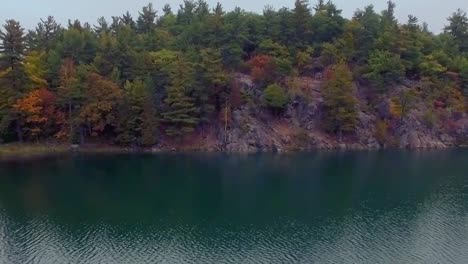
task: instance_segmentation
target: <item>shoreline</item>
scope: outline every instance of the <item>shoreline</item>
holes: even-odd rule
[[[237,152],[208,149],[187,149],[165,148],[139,148],[121,147],[113,145],[87,145],[75,147],[67,144],[51,143],[13,143],[9,144],[0,144],[0,161],[4,160],[21,159],[40,158],[53,156],[63,154],[81,153],[86,154],[127,154],[131,153],[138,154],[182,153],[216,153],[239,154],[272,153],[298,153],[312,151],[324,152],[335,151],[371,151],[392,150],[425,151],[451,149],[459,149],[468,148],[468,146],[464,145],[442,148],[431,148],[429,147],[421,148],[343,148],[325,149],[317,148],[279,151],[243,151]]]

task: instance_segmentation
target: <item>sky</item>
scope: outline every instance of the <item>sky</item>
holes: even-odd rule
[[[0,22],[3,23],[7,19],[15,19],[20,21],[24,28],[29,29],[33,29],[40,19],[52,15],[62,24],[66,24],[69,19],[78,19],[83,22],[88,22],[94,25],[97,18],[103,16],[109,20],[111,16],[119,16],[128,10],[135,18],[142,6],[152,2],[156,9],[161,10],[165,3],[169,3],[173,7],[173,11],[177,9],[182,0],[69,0],[0,0]],[[446,19],[459,7],[468,12],[468,0],[393,0],[397,5],[396,15],[400,22],[406,22],[409,14],[417,16],[420,22],[428,22],[430,30],[437,33],[441,31],[446,23]],[[293,7],[295,0],[220,0],[226,12],[237,6],[248,11],[258,12],[262,12],[265,5],[270,5],[275,8],[286,7]],[[343,11],[343,15],[348,18],[352,17],[355,10],[371,4],[379,11],[385,8],[387,0],[334,0],[333,2]],[[206,0],[212,6],[216,5],[217,0]],[[315,4],[316,0],[311,0],[311,4]]]

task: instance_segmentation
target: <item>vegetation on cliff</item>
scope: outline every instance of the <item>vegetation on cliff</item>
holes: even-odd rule
[[[363,121],[363,112],[381,112],[372,123],[372,134],[382,145],[394,143],[392,137],[408,133],[411,111],[418,103],[424,127],[430,128],[444,123],[444,134],[457,133],[463,135],[466,128],[457,127],[456,121],[466,117],[468,89],[468,17],[464,11],[458,10],[449,17],[444,32],[435,35],[413,15],[403,22],[395,20],[395,4],[390,0],[386,9],[379,13],[371,5],[356,11],[351,19],[344,18],[335,3],[320,0],[312,6],[307,0],[296,0],[294,9],[265,7],[263,14],[250,13],[239,8],[226,12],[219,2],[213,9],[204,1],[185,0],[175,13],[167,4],[160,15],[150,3],[140,11],[135,19],[128,12],[109,21],[101,17],[94,25],[71,20],[67,25],[59,25],[52,16],[40,21],[36,28],[26,32],[16,20],[7,20],[0,32],[0,142],[55,140],[69,143],[104,142],[126,146],[153,146],[165,140],[179,142],[195,134],[215,129],[220,142],[227,143],[230,125],[243,115],[239,110],[247,107],[256,111],[270,112],[272,119],[284,118],[288,105],[312,99],[313,94],[303,89],[304,80],[320,81],[322,103],[318,109],[321,119],[321,130],[341,142],[343,138],[361,133],[358,127]],[[242,135],[249,122],[245,117],[238,134]],[[395,89],[403,83],[411,89]],[[253,89],[244,89],[248,82]]]

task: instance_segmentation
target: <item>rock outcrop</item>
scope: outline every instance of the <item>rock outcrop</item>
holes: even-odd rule
[[[468,115],[459,113],[449,117],[444,122],[440,121],[428,125],[425,114],[428,110],[423,102],[416,100],[411,109],[400,118],[393,117],[391,97],[412,88],[410,85],[395,87],[392,94],[382,98],[374,107],[370,107],[365,97],[358,95],[359,100],[358,109],[358,120],[356,131],[353,135],[345,135],[340,142],[336,135],[331,135],[325,132],[322,126],[322,119],[323,99],[320,92],[321,82],[307,78],[301,78],[303,94],[292,99],[282,114],[275,115],[260,105],[261,99],[261,93],[254,85],[248,76],[239,74],[238,79],[243,86],[244,92],[250,96],[251,102],[232,112],[227,131],[222,127],[213,128],[214,140],[204,139],[210,145],[202,143],[198,147],[205,150],[219,150],[229,152],[276,152],[300,150],[306,151],[316,149],[359,149],[404,148],[414,149],[427,148],[444,148],[460,146],[468,144]],[[389,126],[386,137],[382,139],[377,136],[377,124],[383,120],[393,120]],[[447,114],[448,110],[440,109],[441,113]],[[359,89],[355,88],[358,94]]]

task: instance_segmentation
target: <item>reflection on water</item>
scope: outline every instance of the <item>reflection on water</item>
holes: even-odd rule
[[[72,156],[31,161],[0,163],[0,263],[468,263],[468,150],[421,152],[362,152],[273,155],[233,155],[211,154],[176,155],[128,155]]]

